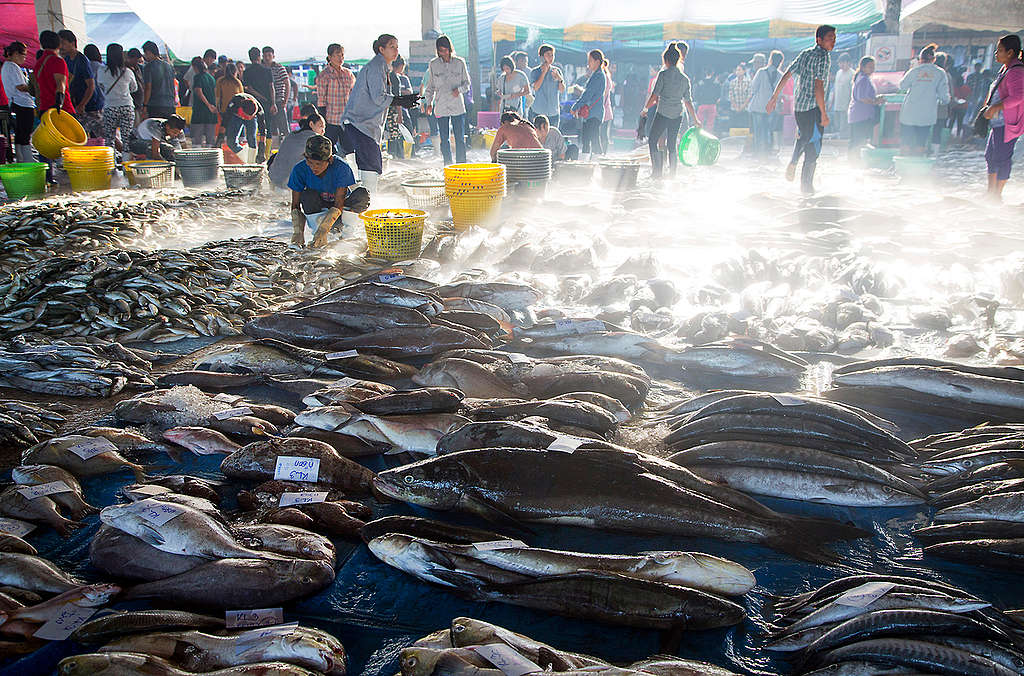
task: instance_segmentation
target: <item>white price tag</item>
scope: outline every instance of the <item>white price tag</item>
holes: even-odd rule
[[[548,445],[547,450],[557,451],[571,453],[573,452],[587,441],[585,438],[573,437],[559,435]]]
[[[318,481],[318,476],[320,460],[316,458],[289,456],[278,456],[276,462],[274,480],[287,480],[314,483]]]
[[[359,356],[357,350],[351,349],[353,350],[348,350],[330,353],[326,355],[326,360],[335,360],[351,358]]]
[[[162,494],[171,492],[171,490],[163,486],[148,484],[138,486],[125,488],[125,492],[129,498],[135,501]]]
[[[117,446],[107,439],[102,437],[97,437],[71,446],[68,450],[77,455],[84,460],[87,460],[102,453],[113,451],[118,451]]]
[[[869,582],[850,590],[835,600],[835,603],[842,605],[861,608],[866,607],[883,596],[897,585],[891,582]]]
[[[512,363],[529,363],[533,361],[532,358],[522,353],[517,353],[511,352],[507,353],[508,357]]]
[[[601,321],[592,319],[587,320],[563,319],[555,321],[556,330],[560,332],[571,333],[582,335],[599,332],[606,332],[606,325]]]
[[[502,540],[479,542],[473,543],[473,547],[480,551],[489,551],[529,547],[521,540]]]
[[[805,405],[809,402],[805,400],[795,396],[780,394],[771,394],[770,396],[783,406],[800,406]]]
[[[294,505],[321,503],[325,502],[328,495],[326,490],[321,492],[285,492],[281,494],[280,499],[279,506],[283,508]]]
[[[214,400],[219,402],[226,403],[230,405],[233,405],[244,398],[244,396],[238,395],[234,395],[226,393],[219,393],[213,397]]]
[[[178,505],[171,503],[160,503],[154,500],[138,513],[142,518],[157,526],[161,526],[184,513],[184,510]]]
[[[333,386],[342,389],[346,389],[354,385],[358,384],[360,380],[354,378],[346,377],[340,379],[333,384]]]
[[[252,410],[247,407],[238,407],[219,411],[214,413],[213,417],[218,420],[225,420],[252,415]]]
[[[298,621],[286,624],[278,625],[261,629],[256,629],[248,631],[238,635],[237,639],[235,655],[237,656],[249,651],[262,643],[264,639],[276,636],[287,636],[293,633],[298,626]]]
[[[84,608],[71,603],[66,603],[55,616],[40,627],[32,636],[47,640],[64,640],[96,613],[98,609],[94,608]]]
[[[265,609],[239,610],[229,610],[225,611],[225,626],[229,629],[238,628],[259,627],[275,625],[283,622],[283,608],[267,608]]]
[[[379,276],[379,281],[382,283],[390,283],[398,280],[403,278],[405,276],[400,272],[389,272],[385,273],[381,273]]]
[[[17,490],[21,495],[30,500],[53,494],[70,492],[72,489],[63,481],[52,482],[19,488]]]
[[[22,538],[34,530],[37,527],[33,524],[14,519],[4,517],[0,517],[0,535],[11,535]]]
[[[507,676],[522,676],[528,673],[543,671],[539,666],[523,656],[514,649],[507,645],[499,643],[480,646],[472,646],[470,649],[475,651],[482,657],[490,662]]]

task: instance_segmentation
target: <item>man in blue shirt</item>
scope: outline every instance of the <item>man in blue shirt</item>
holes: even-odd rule
[[[561,71],[553,65],[555,50],[551,45],[544,44],[540,46],[538,53],[541,60],[541,65],[533,69],[530,74],[531,85],[534,95],[531,118],[540,115],[545,115],[551,127],[558,128],[560,113],[560,93],[565,92],[565,84]]]
[[[58,33],[60,40],[60,51],[67,65],[69,73],[69,90],[76,117],[90,137],[101,137],[103,133],[102,120],[102,110],[105,97],[96,85],[95,74],[88,58],[77,49],[77,38],[72,31],[65,29]]]
[[[325,135],[313,135],[306,141],[304,160],[295,165],[290,174],[288,185],[292,192],[291,215],[293,226],[292,244],[299,247],[305,244],[304,233],[307,215],[316,214],[327,210],[320,219],[313,240],[313,247],[323,247],[326,243],[328,234],[344,209],[358,213],[368,209],[370,202],[369,192],[363,186],[355,187],[356,182],[352,171],[345,161],[334,154],[333,143]]]

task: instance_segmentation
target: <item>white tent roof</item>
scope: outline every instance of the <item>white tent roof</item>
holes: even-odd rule
[[[186,60],[210,48],[234,58],[246,59],[247,50],[253,46],[272,45],[279,62],[311,58],[326,59],[326,46],[335,41],[345,46],[346,58],[359,59],[372,57],[372,42],[380,33],[396,34],[402,50],[409,40],[418,40],[421,36],[419,0],[389,0],[385,6],[370,2],[327,3],[322,0],[289,0],[284,4],[231,0],[126,0],[127,6],[158,33],[178,58]],[[103,0],[103,4],[120,4],[120,0]]]
[[[1013,32],[1024,28],[1024,0],[969,0],[905,0],[901,14],[900,27],[902,32],[911,32],[931,24],[946,26],[953,29],[1000,32]]]

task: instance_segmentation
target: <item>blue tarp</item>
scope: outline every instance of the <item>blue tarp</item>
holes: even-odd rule
[[[133,12],[93,13],[86,12],[85,16],[87,33],[90,41],[100,48],[101,53],[105,53],[106,45],[110,43],[117,43],[122,45],[126,51],[133,47],[141,49],[142,44],[147,41],[152,40],[159,46],[161,53],[167,52],[165,44],[151,27],[143,21]]]

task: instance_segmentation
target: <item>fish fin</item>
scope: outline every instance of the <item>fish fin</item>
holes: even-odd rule
[[[476,491],[472,489],[463,494],[463,499],[471,510],[489,521],[532,534],[536,534],[536,532],[510,513],[506,508]]]
[[[452,585],[462,594],[474,600],[483,600],[487,598],[484,592],[486,584],[478,578],[466,572],[446,569],[429,569],[429,573],[433,576]]]
[[[162,544],[166,541],[156,528],[148,525],[144,525],[144,530],[135,536],[149,544],[155,546]]]
[[[161,450],[165,452],[171,459],[174,463],[179,464],[183,461],[183,454],[180,448],[170,445],[165,445]]]

